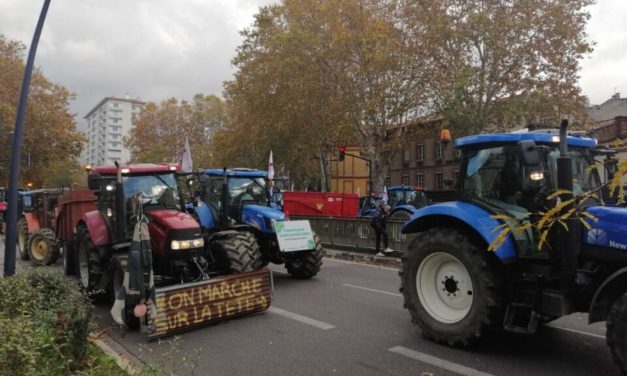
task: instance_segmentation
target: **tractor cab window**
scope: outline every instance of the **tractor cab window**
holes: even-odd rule
[[[268,197],[266,194],[266,186],[265,179],[260,177],[256,178],[240,177],[233,177],[229,179],[229,191],[231,200],[235,205],[239,205],[242,203],[252,203],[260,205],[268,205]]]
[[[408,204],[413,206],[417,208],[419,208],[423,207],[427,205],[427,200],[425,192],[420,190],[413,190],[407,192],[407,200]]]
[[[407,192],[401,189],[397,189],[399,190],[392,190],[388,192],[388,204],[390,207],[394,207],[399,205],[403,205],[407,204],[406,193]]]
[[[508,145],[476,150],[468,150],[465,155],[466,163],[466,170],[463,182],[463,190],[467,197],[488,203],[508,210],[525,211],[535,211],[540,209],[542,195],[549,191],[545,179],[534,179],[532,168],[525,166],[519,161],[518,152],[516,145]]]
[[[571,148],[568,153],[570,154],[573,174],[573,194],[576,196],[599,188],[601,184],[600,178],[596,169],[589,167],[594,164],[593,158],[584,148]],[[557,160],[559,156],[559,149],[555,148],[549,152],[548,157],[552,172],[557,170]],[[553,186],[557,187],[557,178],[555,173],[552,177],[552,182]]]
[[[123,176],[123,182],[125,202],[130,203],[133,196],[140,195],[140,199],[145,206],[152,205],[158,205],[166,208],[179,209],[179,199],[176,179],[174,174],[141,175]]]

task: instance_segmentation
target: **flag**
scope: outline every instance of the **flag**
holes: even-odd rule
[[[268,165],[268,179],[271,180],[273,179],[274,173],[274,168],[272,151],[271,149],[270,153]]]
[[[388,198],[388,194],[386,186],[384,186],[384,188],[383,192],[381,196],[382,196],[382,200],[387,206]]]
[[[181,168],[182,172],[191,172],[193,171],[193,167],[191,155],[191,151],[188,138],[187,136],[186,139],[182,157]]]

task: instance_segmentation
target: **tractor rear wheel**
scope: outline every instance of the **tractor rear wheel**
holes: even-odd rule
[[[302,279],[309,279],[316,275],[320,270],[322,264],[323,250],[319,237],[314,232],[314,242],[315,244],[313,249],[309,251],[304,251],[297,254],[286,257],[285,265],[288,272],[293,278]]]
[[[127,271],[127,256],[117,256],[112,259],[112,278],[110,288],[111,296],[111,303],[114,303],[116,298],[121,294],[124,288],[124,282],[125,274]],[[126,304],[129,300],[124,297],[125,301],[125,305],[121,313],[124,323],[128,330],[137,330],[140,326],[140,320],[133,314],[134,307]]]
[[[76,274],[75,249],[73,241],[66,241],[62,247],[63,267],[64,274],[68,276]]]
[[[260,256],[259,248],[253,234],[249,233],[239,233],[220,240],[216,242],[220,252],[224,255],[228,263],[231,272],[236,273],[248,272],[256,270],[255,267],[259,265],[260,262],[258,260]],[[252,236],[252,240],[248,235],[249,234]]]
[[[33,232],[29,238],[28,250],[30,259],[35,263],[41,265],[49,265],[53,264],[57,261],[59,254],[59,248],[55,233],[51,229],[45,228],[39,228]]]
[[[77,246],[77,275],[81,285],[87,292],[93,292],[102,276],[101,266],[98,248],[92,243],[88,230],[82,226],[78,231],[75,243]]]
[[[620,368],[623,374],[627,376],[627,293],[625,293],[616,300],[611,309],[606,322],[607,331],[606,334],[606,340],[610,348],[614,360]]]
[[[29,260],[29,253],[27,248],[28,244],[28,230],[26,221],[22,217],[17,224],[17,247],[21,260]]]
[[[502,282],[501,274],[497,270],[497,262],[489,252],[473,243],[461,232],[448,228],[433,228],[417,235],[409,247],[407,254],[403,256],[399,273],[401,277],[401,291],[404,297],[404,305],[410,312],[413,322],[419,325],[426,338],[453,346],[461,345],[466,346],[476,341],[494,326],[501,324],[503,315]]]

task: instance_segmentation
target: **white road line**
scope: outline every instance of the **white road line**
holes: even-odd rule
[[[333,259],[334,258],[325,257],[325,262],[327,261],[331,261],[333,262],[349,264],[367,267],[379,269],[388,270],[398,272],[398,268],[393,268],[381,266],[362,263],[343,260]]]
[[[461,375],[468,376],[492,376],[492,374],[487,373],[468,367],[423,353],[400,346],[396,346],[388,349],[388,351],[434,366],[443,369],[454,372]]]
[[[556,329],[570,332],[588,336],[605,340],[606,337],[602,335],[592,333],[563,327],[550,324],[548,324],[545,326]]]
[[[397,293],[392,293],[385,291],[373,289],[365,287],[348,284],[343,284],[343,286],[344,286],[357,289],[384,294],[393,296],[402,297],[402,295]]]
[[[271,306],[268,310],[269,312],[303,323],[323,330],[327,330],[335,328],[335,326],[330,324],[307,317],[275,307]]]

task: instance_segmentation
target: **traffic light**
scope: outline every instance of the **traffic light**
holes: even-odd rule
[[[346,146],[340,146],[339,149],[339,155],[338,160],[340,161],[344,161],[345,157]]]

